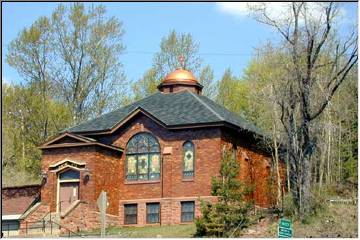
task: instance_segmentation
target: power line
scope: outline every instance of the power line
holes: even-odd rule
[[[207,56],[251,56],[254,54],[240,53],[213,53],[210,52],[206,53],[198,53],[198,55]],[[155,54],[158,52],[144,51],[126,51],[122,53],[125,54]]]

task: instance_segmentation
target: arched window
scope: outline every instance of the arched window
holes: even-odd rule
[[[193,177],[194,173],[194,161],[195,157],[194,144],[190,141],[186,141],[183,145],[183,176],[186,177]]]
[[[133,136],[129,141],[126,148],[126,179],[130,181],[143,180],[155,180],[160,178],[160,146],[156,138],[152,134],[148,133],[140,133]]]

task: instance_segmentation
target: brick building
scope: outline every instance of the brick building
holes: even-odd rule
[[[102,190],[108,193],[107,221],[108,225],[132,225],[141,226],[145,225],[176,224],[191,222],[200,214],[198,198],[216,200],[211,194],[211,178],[218,175],[223,150],[227,148],[232,151],[240,163],[241,169],[238,177],[245,181],[249,181],[255,185],[253,196],[256,206],[267,207],[272,203],[268,183],[271,160],[271,155],[262,148],[261,140],[262,134],[256,127],[201,94],[202,87],[191,73],[185,70],[177,69],[166,77],[158,87],[159,92],[132,104],[65,130],[56,137],[40,146],[43,152],[42,169],[44,180],[41,189],[41,203],[29,213],[24,221],[42,218],[49,212],[58,214],[61,225],[73,230],[99,228],[99,212],[96,202]]]
[[[26,218],[26,212],[34,205],[39,201],[40,188],[40,184],[36,184],[32,185],[6,187],[2,187],[1,193],[2,197],[2,214],[1,218],[2,228],[2,233],[5,233],[5,236],[17,235],[19,231],[20,223],[21,219]]]

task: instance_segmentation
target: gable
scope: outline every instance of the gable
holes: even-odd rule
[[[81,140],[80,142],[80,140],[69,136],[64,136],[66,137],[63,137],[51,143],[52,144],[57,144],[70,143],[74,143],[85,142]]]
[[[82,136],[71,133],[68,133],[66,132],[53,138],[42,144],[41,147],[45,147],[51,145],[64,144],[83,143],[95,142],[96,140]]]
[[[40,149],[62,148],[76,147],[93,146],[97,146],[120,152],[122,152],[123,149],[120,148],[115,146],[109,145],[96,141],[95,139],[71,133],[66,132],[54,138],[49,140],[38,147]]]

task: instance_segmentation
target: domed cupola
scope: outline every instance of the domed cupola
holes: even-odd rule
[[[189,71],[185,70],[181,68],[179,68],[174,71],[168,74],[161,83],[158,87],[158,88],[161,92],[168,93],[178,92],[186,89],[195,93],[200,94],[203,87],[196,79],[193,74]]]

